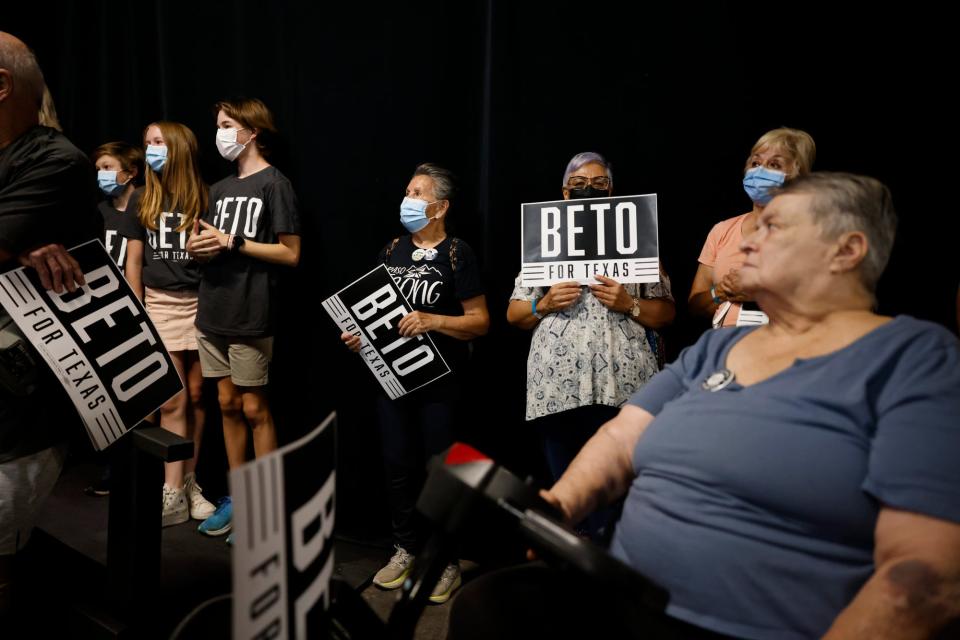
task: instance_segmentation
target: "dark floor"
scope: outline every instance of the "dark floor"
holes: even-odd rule
[[[223,597],[231,591],[231,549],[222,538],[212,538],[197,534],[195,521],[165,528],[162,535],[162,556],[159,615],[148,629],[133,629],[105,604],[107,522],[109,499],[85,496],[83,489],[99,476],[99,468],[91,464],[67,466],[45,507],[23,561],[26,579],[19,603],[30,613],[30,637],[69,637],[73,638],[142,637],[168,638],[177,625],[198,605],[209,600],[214,600],[188,629],[201,629],[204,639],[229,638],[230,599]],[[386,621],[399,592],[385,592],[371,585],[372,576],[390,555],[392,549],[337,538],[335,542],[336,577],[360,597],[381,620]],[[427,607],[418,624],[415,639],[445,639],[450,607],[449,603]],[[464,562],[465,580],[476,574],[476,564]]]

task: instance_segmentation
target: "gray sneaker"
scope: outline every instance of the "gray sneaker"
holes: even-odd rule
[[[448,601],[453,593],[461,584],[461,571],[458,563],[454,563],[447,566],[429,598],[430,602],[436,604],[442,604]]]
[[[400,587],[410,572],[410,568],[414,560],[414,556],[410,554],[402,547],[395,545],[396,551],[390,560],[383,568],[378,571],[373,580],[374,584],[383,589],[392,590]]]
[[[203,497],[201,488],[196,482],[195,473],[192,472],[185,475],[185,480],[184,489],[189,505],[189,509],[190,517],[196,520],[205,520],[214,514],[216,507]]]
[[[189,509],[185,493],[183,489],[176,489],[164,483],[162,498],[162,526],[165,527],[182,523],[189,520]]]

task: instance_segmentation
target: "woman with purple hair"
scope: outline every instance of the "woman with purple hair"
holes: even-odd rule
[[[661,267],[661,282],[649,284],[622,284],[609,277],[597,275],[595,284],[584,286],[575,281],[556,284],[551,287],[524,287],[518,274],[507,312],[507,320],[516,327],[534,330],[527,365],[526,421],[532,421],[539,431],[553,480],[558,480],[576,454],[601,425],[615,416],[627,399],[660,369],[647,331],[659,329],[671,323],[676,312],[669,279]],[[562,193],[564,200],[607,197],[612,194],[613,181],[610,163],[598,153],[586,152],[575,155],[569,162],[563,176]],[[600,538],[609,513],[592,515],[584,524],[583,531]]]

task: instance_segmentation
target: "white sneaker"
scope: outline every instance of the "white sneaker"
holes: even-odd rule
[[[399,588],[407,577],[414,559],[414,556],[410,554],[402,547],[396,545],[396,552],[385,566],[377,572],[373,580],[374,585],[387,590]]]
[[[201,487],[196,482],[195,473],[191,472],[185,476],[184,490],[189,504],[189,511],[190,517],[196,520],[204,520],[212,516],[217,508],[203,496]]]
[[[189,510],[184,490],[182,489],[176,489],[166,484],[163,485],[162,519],[162,526],[165,527],[182,523],[189,520]]]
[[[429,598],[430,602],[436,604],[442,604],[448,601],[452,594],[461,584],[461,571],[458,563],[454,563],[447,566]]]

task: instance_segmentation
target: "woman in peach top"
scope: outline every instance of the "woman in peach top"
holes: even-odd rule
[[[746,163],[743,185],[754,206],[751,211],[723,221],[715,225],[709,233],[699,258],[699,264],[688,299],[688,308],[693,315],[713,318],[713,327],[764,323],[766,317],[758,310],[740,315],[745,303],[749,312],[751,299],[742,292],[739,270],[743,263],[745,255],[740,248],[742,238],[751,234],[757,227],[757,221],[766,204],[772,199],[774,190],[790,180],[811,171],[816,151],[815,141],[808,133],[797,129],[777,128],[764,134],[754,145]]]

